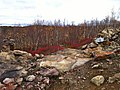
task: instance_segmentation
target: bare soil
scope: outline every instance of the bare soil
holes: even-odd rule
[[[118,55],[113,55],[105,59],[98,59],[92,60],[88,62],[81,66],[74,68],[76,69],[70,70],[70,71],[63,74],[61,74],[61,76],[55,80],[52,81],[50,87],[46,90],[120,90],[120,81],[115,81],[114,83],[110,83],[108,82],[108,78],[112,76],[117,73],[120,73],[120,56]],[[103,84],[101,86],[97,86],[90,81],[92,77],[97,76],[97,75],[101,75],[104,76],[105,80]],[[100,67],[96,68],[92,68],[94,64],[95,66],[96,64],[100,64]],[[61,77],[62,79],[59,78]]]

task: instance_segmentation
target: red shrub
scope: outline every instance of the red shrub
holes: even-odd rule
[[[68,47],[72,48],[76,48],[76,49],[86,44],[87,44],[91,43],[93,39],[91,38],[86,38],[84,39],[79,42],[71,41],[73,42],[65,42],[65,45],[66,43]]]
[[[34,57],[35,54],[39,54],[42,53],[46,55],[52,53],[53,53],[59,50],[64,50],[64,48],[60,46],[49,46],[45,47],[39,48],[38,49],[33,51],[29,51],[29,53],[31,53]]]

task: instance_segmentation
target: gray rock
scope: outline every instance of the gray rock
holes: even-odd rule
[[[54,76],[58,76],[59,75],[59,71],[55,68],[43,68],[39,71],[39,75],[40,74],[43,76],[47,76],[51,77]]]
[[[101,75],[100,75],[93,77],[91,80],[91,82],[98,86],[99,86],[104,83],[104,79],[105,80],[103,76]]]
[[[8,63],[0,62],[0,82],[1,82],[6,78],[14,78],[19,77],[26,76],[28,72],[22,67],[18,65],[13,65]]]
[[[89,61],[93,59],[91,58],[80,58],[76,59],[76,62],[72,65],[71,69],[73,69],[78,66],[80,66]]]
[[[120,81],[120,73],[116,73],[114,76],[110,77],[109,76],[108,82],[110,83],[114,83],[116,81]]]
[[[35,78],[35,76],[33,75],[29,75],[28,77],[27,75],[26,81],[28,81],[32,82]]]

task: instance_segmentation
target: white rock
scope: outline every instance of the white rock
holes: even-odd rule
[[[14,78],[5,78],[3,81],[4,84],[8,84],[14,82]]]
[[[30,82],[34,80],[35,78],[35,76],[33,75],[29,75],[26,79],[26,81],[30,81]]]
[[[92,68],[99,68],[100,66],[100,64],[95,64],[97,65],[93,65]]]
[[[40,57],[40,55],[39,54],[35,54],[35,57]]]
[[[104,83],[104,79],[105,80],[103,76],[101,75],[100,75],[93,77],[91,80],[91,82],[98,86],[99,86]]]
[[[98,38],[96,38],[95,42],[97,43],[104,42],[104,38],[100,37]]]

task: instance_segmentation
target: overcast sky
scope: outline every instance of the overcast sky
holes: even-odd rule
[[[0,24],[2,23],[13,24],[30,23],[34,22],[35,19],[38,19],[43,20],[41,19],[48,20],[53,20],[58,19],[62,20],[66,19],[69,22],[75,21],[75,23],[78,23],[84,21],[84,19],[89,20],[95,18],[101,19],[108,15],[110,15],[111,11],[112,7],[113,8],[116,10],[118,10],[120,7],[120,0],[0,0]]]

